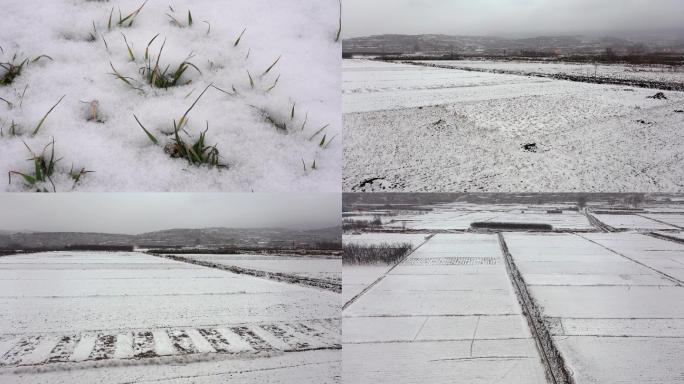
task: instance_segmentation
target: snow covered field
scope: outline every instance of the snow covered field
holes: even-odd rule
[[[648,217],[640,215],[621,215],[599,214],[594,216],[602,222],[616,229],[647,230],[674,230],[678,229],[677,227],[666,223],[662,221],[654,220]],[[680,221],[684,216],[684,215],[678,215]]]
[[[589,230],[593,228],[586,217],[581,213],[575,210],[563,210],[557,213],[547,213],[548,210],[557,210],[557,206],[550,205],[546,208],[536,207],[531,209],[526,207],[496,206],[497,205],[487,206],[480,205],[480,210],[472,210],[473,206],[466,207],[460,204],[445,205],[434,211],[425,214],[397,216],[394,223],[387,224],[388,227],[399,227],[414,230],[468,230],[473,222],[496,222],[549,224],[555,230]]]
[[[681,127],[684,122],[684,107],[684,93],[665,91],[666,100],[647,98],[656,94],[655,90],[619,86],[601,85],[513,75],[475,72],[358,60],[343,60],[343,106],[345,131],[343,185],[344,191],[482,191],[494,192],[527,191],[683,191],[684,147]]]
[[[391,383],[440,382],[488,383],[502,380],[508,383],[545,383],[544,371],[511,285],[494,235],[464,234],[458,235],[436,235],[343,312],[343,380],[347,383]]]
[[[257,255],[239,254],[232,255],[214,254],[184,254],[176,256],[192,260],[209,261],[217,264],[277,273],[283,273],[306,278],[323,279],[341,283],[342,279],[341,269],[342,265],[341,259],[337,258],[294,256]]]
[[[336,382],[340,367],[339,295],[328,291],[272,281],[169,260],[140,253],[55,252],[0,257],[0,302],[3,310],[0,314],[0,382],[25,383],[118,382],[194,380],[201,383],[246,382],[262,383],[276,377],[283,382]]]
[[[535,62],[474,60],[448,61],[422,61],[426,63],[449,66],[493,70],[515,71],[521,73],[564,74],[591,77],[595,76],[629,80],[643,80],[684,83],[684,67],[680,66],[658,65],[596,64],[588,63],[584,64],[578,63],[564,63],[539,61]]]
[[[161,2],[150,1],[136,0],[117,1],[55,0],[37,6],[22,0],[2,1],[3,21],[0,25],[0,61],[7,69],[0,68],[0,175],[12,171],[24,173],[26,178],[14,173],[10,185],[5,178],[0,191],[56,191],[339,191],[342,146],[340,112],[340,44],[335,42],[339,19],[338,1],[292,1],[275,4],[266,0],[217,0]],[[43,154],[48,162],[54,146],[54,160],[60,159],[50,177],[34,173],[33,162],[25,160]],[[10,62],[18,66],[27,59],[19,75],[5,82]],[[205,139],[191,151],[182,148],[198,143],[208,126]],[[42,125],[39,120],[61,99]],[[174,136],[174,119],[178,127],[179,139]],[[145,133],[140,124],[150,132],[157,144]],[[206,87],[207,91],[186,115]],[[168,66],[167,77],[159,74]],[[166,79],[171,85],[167,88],[161,86]],[[210,156],[216,147],[219,157]]]
[[[345,234],[344,243],[411,242],[418,238],[426,239],[408,258],[396,266],[343,267],[345,300],[353,299],[343,311],[343,381],[351,383],[479,382],[546,383],[545,372],[551,365],[546,349],[538,346],[549,339],[562,358],[561,362],[577,384],[642,382],[677,383],[684,375],[679,359],[684,352],[680,340],[684,335],[683,308],[680,304],[684,296],[684,244],[646,234],[667,225],[647,218],[653,217],[675,223],[683,218],[678,204],[645,204],[639,215],[607,214],[596,215],[609,222],[634,223],[631,231],[609,234],[576,212],[570,214],[546,213],[545,205],[482,204],[478,213],[476,204],[454,203],[434,205],[431,212],[409,216],[412,228],[430,228],[410,233],[373,233],[372,228],[361,234]],[[469,217],[479,220],[488,215],[502,221],[520,222],[523,210],[538,222],[550,222],[562,229],[562,233],[520,232],[502,232],[500,240],[495,233],[440,233],[445,228],[467,228]],[[675,227],[658,232],[675,238],[682,235]],[[542,330],[531,328],[526,318],[540,319]],[[532,304],[520,304],[523,296],[519,282],[528,293]],[[608,212],[610,205],[592,204],[592,209]],[[518,270],[522,280],[518,280],[507,260]],[[379,230],[387,230],[393,224],[384,224]],[[373,210],[356,212],[373,215]]]
[[[525,234],[505,234],[512,255],[540,308],[560,352],[576,383],[605,383],[640,382],[679,383],[684,375],[684,370],[679,362],[684,350],[681,339],[684,334],[684,308],[681,304],[684,297],[683,278],[684,245],[651,238],[640,234],[595,234],[576,236],[571,234],[542,236]],[[670,275],[677,270],[679,275]]]
[[[388,272],[392,265],[387,265],[379,264],[377,265],[343,265],[342,269],[343,275],[343,301],[346,303],[365,289],[379,278]],[[354,244],[366,246],[373,245],[410,243],[414,249],[418,247],[426,241],[428,234],[376,233],[365,233],[354,235],[343,235],[343,245]]]

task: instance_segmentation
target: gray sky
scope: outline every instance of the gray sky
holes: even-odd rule
[[[567,34],[596,31],[665,29],[670,28],[680,28],[684,23],[684,2],[680,0],[343,0],[343,29],[345,37],[352,37],[387,33],[406,34],[423,34],[427,33],[461,35],[498,35],[504,37],[511,35]]]
[[[150,194],[103,194],[91,193],[87,194],[67,193],[62,194],[0,194],[0,230],[64,231],[97,232],[135,234],[163,229],[183,228],[230,227],[239,228],[262,227],[279,227],[311,229],[341,225],[341,194],[308,193],[291,194],[282,193],[274,194],[192,194],[172,193]]]

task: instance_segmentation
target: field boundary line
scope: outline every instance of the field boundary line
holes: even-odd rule
[[[655,272],[664,278],[673,282],[677,286],[684,286],[684,282],[676,278],[654,268],[650,266],[639,261],[629,257],[606,246],[579,234],[574,233],[574,235],[578,236],[607,250],[613,253],[633,262],[639,265],[649,269]]]
[[[422,243],[409,252],[399,260],[390,268],[381,275],[381,276],[359,293],[353,297],[342,306],[342,312],[359,298],[371,289],[382,280],[395,268],[402,263],[411,255],[430,240],[434,237],[434,234],[429,234],[426,238]]]
[[[643,218],[649,220],[656,222],[672,227],[676,228],[681,230],[684,229],[683,227],[673,224],[660,220],[653,218],[642,215],[644,214],[635,213],[635,215]]]
[[[684,244],[684,239],[676,238],[678,237],[669,236],[665,234],[653,232],[649,232],[649,233],[644,234],[661,240],[663,240]]]
[[[149,255],[164,258],[175,261],[202,266],[210,268],[222,270],[233,273],[246,275],[269,280],[293,284],[322,289],[338,293],[342,293],[342,284],[327,280],[303,277],[289,274],[273,272],[269,272],[226,265],[205,261],[195,260],[167,254],[155,254],[149,253]]]
[[[525,317],[538,350],[542,358],[546,373],[547,379],[550,383],[557,384],[573,384],[574,381],[565,366],[564,360],[557,348],[549,331],[544,322],[542,314],[527,289],[527,287],[510,253],[504,237],[503,233],[499,233],[498,238],[501,251],[505,260],[506,267],[508,274]]]
[[[394,61],[402,64],[463,71],[499,74],[529,77],[543,78],[562,81],[566,81],[595,84],[628,86],[637,88],[650,89],[669,91],[684,91],[684,86],[677,82],[669,82],[646,80],[628,79],[624,79],[602,76],[590,76],[576,75],[561,73],[545,73],[532,71],[528,72],[516,70],[471,67],[465,66],[429,63],[405,60]]]

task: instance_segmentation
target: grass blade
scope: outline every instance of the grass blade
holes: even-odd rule
[[[32,134],[34,136],[37,134],[46,120],[48,116],[60,103],[64,98],[67,95],[63,95],[58,101],[42,118],[34,130]]]
[[[137,122],[144,131],[150,140],[151,141],[156,145],[160,144],[159,143],[158,139],[145,128],[139,120],[135,114],[134,113],[134,117]]]
[[[241,40],[241,39],[246,31],[246,27],[241,33],[237,39],[234,44],[234,47],[237,47]]]
[[[181,118],[178,125],[178,129],[182,129],[182,128],[187,122],[187,117],[190,112],[206,92],[209,88],[213,86],[213,84],[210,84],[205,88]]]
[[[247,73],[248,75],[251,88],[253,89],[255,85],[252,77],[249,71],[247,71]]]
[[[281,58],[281,56],[279,56],[275,61],[275,62],[268,67],[262,74],[261,76],[264,76],[270,72],[274,66],[278,63]]]
[[[329,124],[326,124],[312,135],[309,139],[309,141],[313,140],[313,139],[326,129],[328,126],[329,128]]]
[[[131,61],[135,61],[135,57],[130,46],[129,45],[126,38],[125,34],[121,33],[125,42],[125,43],[127,47],[128,53]]]

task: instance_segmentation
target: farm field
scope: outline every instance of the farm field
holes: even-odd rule
[[[139,253],[72,252],[51,252],[0,257],[0,301],[4,309],[0,315],[0,382],[26,383],[115,382],[120,383],[146,381],[177,382],[188,380],[204,383],[244,382],[261,383],[277,376],[284,382],[336,383],[340,368],[339,294],[320,289],[285,283],[180,262]]]
[[[552,382],[549,372],[556,378],[572,376],[573,383],[680,382],[684,374],[680,363],[684,326],[681,302],[684,296],[684,244],[662,238],[658,234],[681,238],[681,231],[675,227],[661,228],[684,218],[679,204],[645,205],[638,214],[626,215],[608,205],[595,203],[579,211],[568,210],[570,203],[527,206],[523,204],[482,204],[480,213],[476,204],[435,204],[428,213],[405,214],[412,228],[391,223],[343,235],[343,243],[406,242],[425,239],[398,265],[343,266],[346,287],[347,275],[354,277],[343,313],[343,381],[350,383],[481,382],[536,383]],[[477,221],[490,214],[497,222],[520,223],[522,212],[532,212],[531,222],[552,224],[554,231],[540,232],[511,229],[479,232],[469,229],[468,217]],[[631,226],[610,229],[606,223],[631,222]],[[374,216],[372,208],[355,214]],[[603,212],[589,222],[592,210]],[[402,215],[390,216],[402,221]],[[657,217],[661,222],[646,218]]]
[[[342,288],[343,301],[346,303],[365,289],[388,271],[392,266],[381,264],[377,265],[343,265],[343,284]],[[374,245],[405,243],[410,243],[413,249],[417,248],[426,241],[427,234],[376,233],[364,233],[358,234],[343,235],[343,244]]]
[[[347,192],[384,191],[427,192],[432,191],[504,192],[517,191],[551,192],[560,191],[653,191],[674,192],[683,190],[684,148],[681,127],[684,120],[684,96],[682,92],[664,91],[665,99],[654,99],[657,90],[623,86],[592,84],[518,75],[466,71],[362,60],[343,60],[343,106],[345,130],[343,188]]]
[[[538,305],[561,354],[576,383],[607,383],[652,381],[663,383],[680,383],[684,371],[678,361],[684,350],[680,339],[684,336],[683,309],[682,269],[684,258],[684,245],[650,238],[640,234],[548,235],[506,234],[505,237],[512,255]],[[673,269],[679,274],[670,279]]]
[[[261,255],[239,254],[232,255],[224,254],[183,254],[174,256],[185,259],[210,262],[222,265],[274,273],[279,273],[291,275],[298,277],[326,280],[340,284],[342,280],[341,267],[341,258],[328,257],[273,255]]]
[[[664,82],[670,82],[684,84],[684,70],[681,66],[659,65],[600,64],[586,63],[566,63],[535,61],[509,61],[475,60],[441,61],[419,61],[423,63],[457,67],[490,70],[517,71],[521,74],[564,74],[588,77],[602,77],[629,80],[644,80]]]
[[[424,380],[428,382],[454,382],[485,383],[504,378],[510,383],[545,383],[544,372],[507,275],[496,237],[492,235],[444,235],[438,234],[428,241],[343,312],[343,379],[349,383],[410,383]]]

